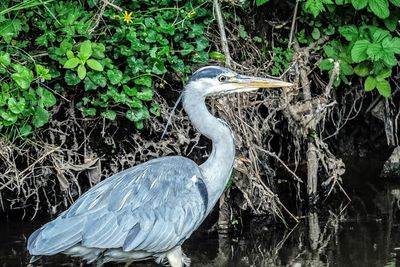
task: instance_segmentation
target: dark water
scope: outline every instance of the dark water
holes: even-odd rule
[[[311,212],[305,213],[299,224],[286,228],[282,226],[264,226],[261,219],[254,222],[243,232],[234,236],[229,236],[214,234],[195,234],[184,246],[185,251],[192,259],[192,266],[231,266],[236,267],[281,266],[339,266],[352,267],[356,266],[365,267],[371,266],[388,267],[400,266],[400,184],[388,184],[377,178],[376,168],[367,163],[361,161],[349,166],[347,175],[344,179],[347,193],[352,196],[352,202],[340,201],[323,209],[323,215]],[[44,221],[22,222],[14,220],[8,221],[3,218],[0,222],[0,267],[12,267],[27,266],[29,257],[25,248],[27,236]],[[79,260],[60,255],[43,259],[37,266],[87,266]],[[133,266],[159,266],[151,262],[130,265]],[[111,264],[110,266],[124,266],[124,264]]]

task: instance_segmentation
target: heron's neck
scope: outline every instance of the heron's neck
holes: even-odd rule
[[[193,125],[197,130],[207,137],[212,140],[212,151],[209,157],[200,167],[203,173],[208,191],[209,199],[208,213],[211,210],[223,192],[230,177],[235,155],[235,149],[233,135],[228,125],[224,122],[211,115],[206,106],[204,97],[198,95],[196,91],[192,92],[186,89],[184,97],[183,104],[185,110],[188,114]]]

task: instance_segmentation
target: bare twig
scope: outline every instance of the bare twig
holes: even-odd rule
[[[114,4],[112,0],[111,2],[107,0],[102,0],[104,4],[109,6],[117,10],[117,11],[122,12],[123,10],[122,8]]]
[[[303,183],[303,182],[288,166],[274,153],[266,150],[258,146],[256,146],[257,149],[267,154],[272,157],[273,157],[280,162],[289,173],[293,175],[293,176],[298,182]]]
[[[218,25],[220,36],[222,49],[225,56],[225,65],[229,67],[231,67],[231,58],[228,44],[225,31],[225,27],[223,18],[220,6],[218,0],[213,0],[213,5],[215,13],[216,18]]]
[[[293,41],[293,35],[294,37],[296,23],[297,17],[298,8],[299,0],[296,0],[296,3],[295,8],[293,14],[292,22],[291,27],[289,38],[288,44],[288,48],[289,50],[291,46]]]

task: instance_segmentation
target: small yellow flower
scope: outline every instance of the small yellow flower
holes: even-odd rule
[[[125,23],[126,22],[127,24],[132,23],[132,12],[125,11],[123,15],[123,19]]]

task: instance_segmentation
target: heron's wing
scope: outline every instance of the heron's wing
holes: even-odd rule
[[[126,251],[137,250],[152,252],[162,252],[181,244],[199,225],[205,217],[208,203],[208,193],[198,166],[191,160],[181,157],[166,157],[147,162],[119,173],[101,182],[79,198],[72,206],[55,220],[42,227],[29,238],[28,247],[32,255],[49,255],[63,251],[78,243],[85,247],[104,248],[121,248]]]

